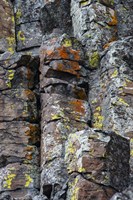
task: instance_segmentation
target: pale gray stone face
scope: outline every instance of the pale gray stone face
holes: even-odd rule
[[[0,0],[0,200],[112,200],[133,200],[133,195],[133,79],[133,0],[19,0]]]

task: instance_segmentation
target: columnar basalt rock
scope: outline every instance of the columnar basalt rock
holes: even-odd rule
[[[6,65],[1,61],[1,77],[0,100],[0,136],[1,140],[0,145],[0,198],[4,200],[4,194],[8,194],[17,199],[19,199],[27,195],[28,193],[34,196],[38,193],[39,187],[39,165],[40,161],[39,156],[40,130],[38,123],[38,119],[37,96],[35,90],[37,82],[35,79],[37,78],[36,66],[39,66],[39,58],[33,58],[30,56],[25,57],[25,63],[22,55],[15,64],[15,62],[10,66]]]
[[[40,53],[41,66],[40,67],[41,75],[40,79],[41,93],[41,113],[42,118],[41,131],[42,135],[41,140],[41,164],[42,172],[41,176],[42,192],[45,195],[49,198],[53,199],[65,199],[66,194],[66,190],[63,190],[64,185],[68,180],[68,173],[65,162],[65,143],[67,140],[69,133],[87,128],[87,123],[90,118],[90,112],[87,100],[87,81],[86,70],[82,64],[83,60],[83,53],[81,48],[81,44],[75,39],[64,35],[58,38],[55,36],[44,42],[41,48]]]
[[[104,1],[107,2],[108,6],[102,1],[92,1],[72,0],[71,3],[71,13],[74,31],[74,35],[79,38],[82,42],[84,46],[86,54],[85,53],[85,58],[89,67],[89,68],[94,69],[98,68],[100,63],[100,56],[103,49],[109,46],[111,42],[117,40],[117,28],[116,26],[118,22],[117,19],[115,9],[114,11],[113,1]]]
[[[133,100],[132,65],[133,57],[132,53],[133,43],[133,32],[132,28],[133,8],[133,4],[132,0],[21,0],[1,0],[0,5],[0,200],[110,200],[132,200],[133,196],[132,186],[133,182],[133,123],[132,125],[133,115],[132,105]]]

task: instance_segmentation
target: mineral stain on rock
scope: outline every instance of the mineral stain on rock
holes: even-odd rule
[[[133,100],[133,28],[132,24],[133,12],[133,4],[131,0],[126,1],[120,0],[94,0],[1,0],[0,3],[0,200],[105,200],[133,200],[133,194]]]

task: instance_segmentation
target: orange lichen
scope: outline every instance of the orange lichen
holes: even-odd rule
[[[111,26],[116,26],[118,23],[117,17],[115,12],[114,15],[111,16],[111,18],[112,18],[110,22],[108,22],[108,25]]]
[[[29,100],[34,101],[35,97],[34,93],[30,90],[28,89],[24,91],[24,92],[26,96]]]
[[[32,146],[27,146],[25,149],[25,151],[33,151],[34,147]]]
[[[73,110],[82,114],[85,114],[85,109],[82,101],[78,100],[72,100],[74,101],[70,101],[69,103],[73,108]]]
[[[32,153],[28,154],[30,153],[26,154],[25,158],[28,160],[32,160]]]
[[[29,127],[29,129],[25,132],[26,136],[29,136],[29,142],[33,144],[39,141],[40,139],[38,133],[39,135],[39,128],[37,126],[30,124]]]
[[[79,77],[79,73],[78,72],[80,69],[80,67],[78,63],[76,62],[71,61],[65,64],[61,63],[58,64],[57,70],[60,71],[68,72],[69,73],[75,75]]]
[[[57,49],[59,56],[63,59],[69,59],[69,55],[67,51],[67,48],[63,47],[61,47]]]

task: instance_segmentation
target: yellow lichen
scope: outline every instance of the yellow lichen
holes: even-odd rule
[[[11,88],[12,86],[11,81],[7,81],[6,84],[8,88]]]
[[[93,104],[97,103],[97,99],[95,99],[90,102]]]
[[[130,156],[132,156],[133,158],[133,148],[130,152]]]
[[[31,175],[25,174],[26,184],[25,182],[25,187],[29,187],[29,186],[33,181],[33,179],[29,176]]]
[[[86,1],[82,1],[80,4],[81,7],[87,6],[89,4],[88,0]]]
[[[71,47],[72,46],[72,42],[71,39],[67,39],[67,38],[63,40],[62,45],[65,47]]]
[[[78,172],[82,173],[80,172],[85,172],[86,171],[85,168],[81,167],[79,167],[78,170]]]
[[[69,142],[67,150],[68,153],[74,154],[75,153],[75,149],[72,143],[70,142]]]
[[[93,53],[89,59],[89,64],[92,69],[94,69],[98,67],[99,66],[100,58],[99,53],[97,51]]]
[[[75,178],[75,179],[72,185],[73,186],[71,190],[72,192],[71,199],[69,200],[77,200],[78,193],[79,189],[80,188],[76,186],[78,182],[78,178]]]
[[[9,45],[8,50],[11,54],[14,54],[15,48],[14,50],[15,42],[15,36],[11,36],[13,37],[8,37],[6,38],[8,43],[8,47]]]
[[[18,32],[17,36],[18,40],[22,41],[24,44],[25,40],[25,36],[23,31],[18,31]]]
[[[16,17],[17,25],[19,22],[20,17],[21,19],[22,14],[20,9],[18,9],[16,13]]]
[[[15,72],[13,71],[15,70],[8,70],[8,80],[11,80],[9,81],[13,80]]]
[[[103,125],[103,122],[104,118],[101,114],[100,116],[100,113],[96,112],[95,114],[94,112],[94,125],[93,123],[94,128],[102,129]]]
[[[16,174],[12,174],[10,173],[3,179],[5,180],[4,187],[5,188],[11,189],[12,182],[15,177],[16,177]]]
[[[120,98],[119,97],[118,102],[127,106],[129,106],[128,103],[125,102],[124,99]]]
[[[100,112],[101,111],[101,107],[99,106],[96,108],[97,109],[95,110]]]
[[[114,78],[118,76],[118,72],[116,68],[111,76],[111,78]]]

